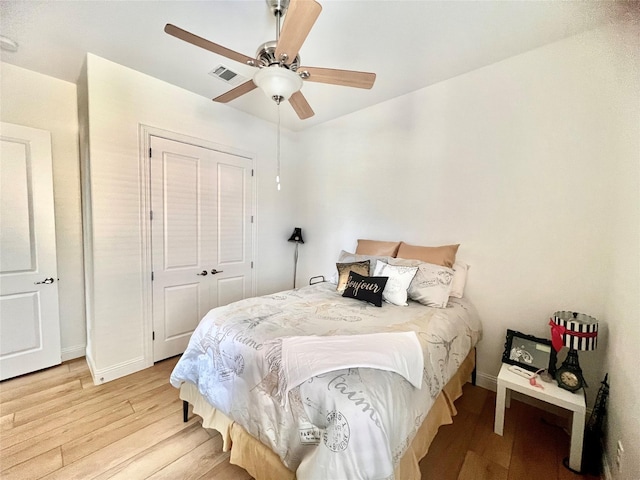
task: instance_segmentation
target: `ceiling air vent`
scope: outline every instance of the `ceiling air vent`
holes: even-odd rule
[[[236,72],[233,71],[224,65],[221,64],[215,67],[209,74],[215,77],[220,79],[226,83],[235,86],[239,85],[247,80],[246,78]]]

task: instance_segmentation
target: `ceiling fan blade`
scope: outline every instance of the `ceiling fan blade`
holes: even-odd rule
[[[375,73],[315,67],[299,67],[296,72],[301,74],[302,78],[307,81],[367,89],[371,89],[375,81],[376,77]],[[305,77],[304,72],[308,72],[309,76]]]
[[[166,24],[164,31],[168,34],[199,47],[244,64],[254,65],[255,59],[234,51],[198,36],[171,24]]]
[[[276,59],[281,59],[283,54],[287,56],[286,65],[290,64],[295,58],[319,15],[323,7],[314,0],[291,0],[285,17],[281,33],[276,47],[275,56]]]
[[[309,118],[314,115],[314,113],[301,91],[297,91],[289,98],[289,102],[300,119],[303,120]]]
[[[221,95],[213,99],[213,101],[221,103],[226,103],[239,97],[251,91],[257,87],[253,81],[254,80],[249,80],[244,83]]]

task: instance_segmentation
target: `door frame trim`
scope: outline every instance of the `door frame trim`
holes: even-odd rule
[[[151,281],[152,261],[151,225],[150,212],[151,205],[150,172],[150,160],[149,151],[151,143],[151,137],[158,137],[249,159],[254,175],[251,184],[252,193],[251,214],[254,218],[250,231],[252,249],[251,255],[254,262],[257,249],[257,222],[255,221],[257,208],[257,174],[255,162],[256,154],[248,151],[144,124],[139,124],[139,173],[141,197],[140,202],[141,248],[141,270],[142,274],[141,283],[143,288],[142,309],[143,319],[144,357],[146,366],[152,366],[154,362],[152,333],[153,329],[153,286]],[[254,267],[250,289],[251,295],[255,296],[257,289],[257,271]]]

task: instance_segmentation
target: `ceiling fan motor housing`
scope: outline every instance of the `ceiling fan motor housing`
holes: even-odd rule
[[[256,56],[257,66],[261,68],[276,65],[286,68],[295,72],[300,65],[300,57],[298,54],[295,58],[289,65],[284,64],[284,62],[276,58],[275,54],[277,43],[276,41],[271,41],[263,44],[257,49]]]
[[[289,4],[289,0],[266,0],[273,14],[276,16],[278,15],[283,16],[288,8]]]

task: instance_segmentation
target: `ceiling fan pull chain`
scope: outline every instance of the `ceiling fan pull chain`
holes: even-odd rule
[[[277,163],[277,177],[276,175],[277,190],[279,191],[281,190],[280,181],[280,132],[281,128],[280,121],[280,103],[278,103],[277,106]]]

